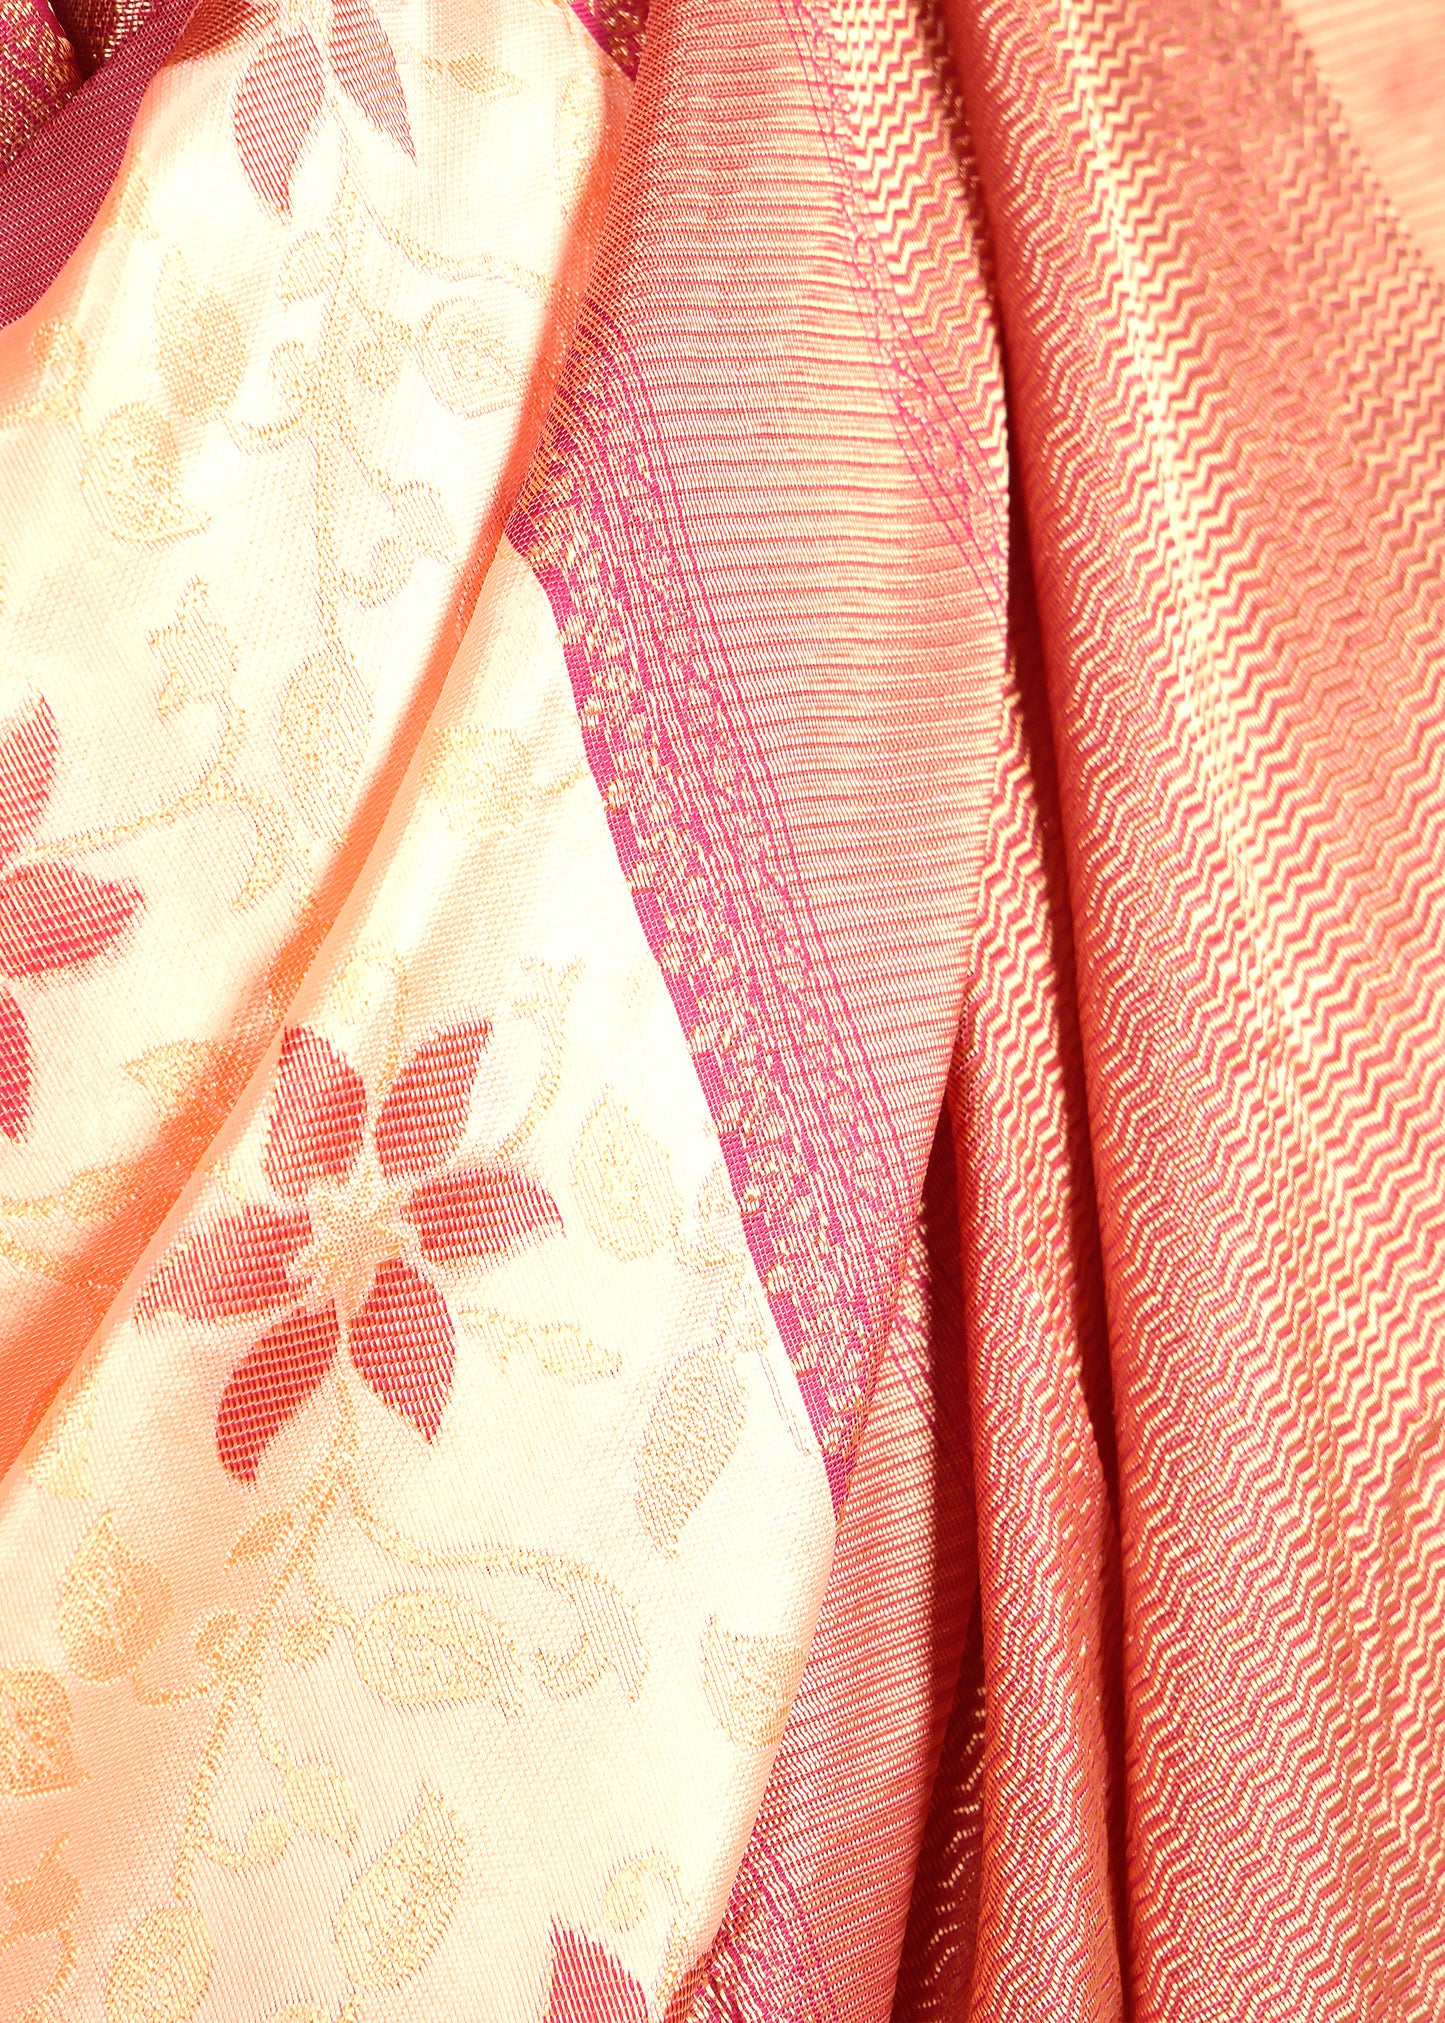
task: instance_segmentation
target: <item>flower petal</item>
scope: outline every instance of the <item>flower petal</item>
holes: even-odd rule
[[[331,59],[338,81],[379,131],[396,141],[414,162],[417,157],[393,48],[376,16],[364,0],[335,0],[330,41]]]
[[[0,1129],[13,1140],[21,1135],[27,1118],[30,1076],[28,1034],[20,1006],[7,994],[0,992]]]
[[[489,1037],[490,1025],[480,1020],[451,1027],[418,1049],[398,1076],[377,1118],[373,1139],[382,1171],[388,1179],[425,1174],[443,1164],[455,1149],[467,1121],[470,1093],[481,1052]]]
[[[48,800],[58,745],[56,726],[51,708],[43,697],[0,736],[0,862],[7,861],[31,832]]]
[[[141,902],[141,894],[125,887],[101,882],[65,863],[20,865],[0,880],[0,970],[14,977],[32,976],[74,966],[89,960],[119,934]]]
[[[553,1925],[553,1969],[546,2023],[647,2023],[651,2014],[645,1990],[614,1956],[586,1934]]]
[[[311,1236],[311,1218],[303,1211],[282,1211],[255,1203],[239,1213],[217,1220],[167,1254],[141,1291],[136,1310],[142,1319],[167,1308],[194,1320],[219,1321],[264,1313],[285,1304],[297,1294],[286,1269]]]
[[[267,39],[244,75],[234,107],[233,126],[242,167],[260,197],[283,214],[290,215],[291,175],[324,100],[324,70],[313,38],[304,32]]]
[[[333,1360],[340,1332],[336,1311],[330,1304],[318,1313],[293,1313],[281,1321],[237,1365],[223,1393],[217,1412],[216,1435],[219,1458],[230,1473],[245,1481],[254,1480],[261,1454],[279,1429],[317,1389]]]
[[[343,1179],[354,1164],[362,1143],[366,1106],[365,1087],[359,1074],[338,1050],[310,1028],[300,1027],[286,1032],[279,1058],[276,1087],[263,1164],[268,1179],[277,1192],[291,1199],[302,1199],[317,1179]]]
[[[533,1231],[562,1222],[556,1204],[545,1190],[517,1171],[472,1168],[439,1175],[414,1191],[405,1210],[417,1230],[426,1257],[444,1262],[500,1255]]]
[[[436,1435],[451,1387],[455,1359],[453,1326],[449,1309],[436,1287],[409,1265],[395,1258],[379,1266],[369,1295],[351,1325],[349,1343],[352,1362],[382,1400],[407,1419],[430,1441]]]

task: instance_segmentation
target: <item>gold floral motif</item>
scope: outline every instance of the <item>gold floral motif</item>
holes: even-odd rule
[[[280,1546],[294,1525],[294,1515],[290,1510],[280,1509],[265,1512],[246,1528],[232,1547],[226,1564],[232,1565],[242,1560],[268,1556]]]
[[[283,1774],[287,1809],[297,1826],[317,1836],[331,1840],[345,1852],[354,1844],[357,1830],[356,1806],[348,1783],[342,1775],[324,1764],[309,1759],[290,1763]]]
[[[679,1242],[679,1256],[693,1269],[703,1270],[742,1261],[744,1245],[735,1202],[725,1166],[720,1160],[711,1170],[699,1192],[690,1228]]]
[[[364,761],[371,714],[370,698],[351,660],[342,650],[336,647],[310,659],[292,676],[284,695],[277,733],[277,751],[284,774],[303,819],[316,835],[332,842],[339,841],[350,814],[352,795]]]
[[[423,59],[425,69],[435,77],[446,80],[466,91],[483,98],[505,98],[519,95],[523,88],[521,80],[499,68],[479,51],[459,52],[446,58],[428,57]]]
[[[281,300],[291,303],[317,296],[335,277],[339,253],[336,242],[330,235],[308,230],[298,238],[288,253],[282,268],[278,286]]]
[[[81,1782],[83,1775],[73,1753],[73,1716],[68,1696],[60,1680],[43,1669],[0,1670],[0,1795],[23,1796],[70,1789]]]
[[[638,1517],[652,1541],[668,1554],[676,1554],[684,1525],[727,1465],[740,1436],[745,1418],[745,1396],[731,1357],[708,1346],[683,1359],[667,1377],[655,1402],[637,1467],[636,1505]]]
[[[275,1813],[264,1813],[250,1825],[244,1847],[236,1848],[214,1836],[206,1842],[205,1849],[208,1858],[218,1866],[240,1872],[273,1865],[282,1859],[291,1845],[291,1837],[285,1820]]]
[[[121,1943],[111,1961],[104,1993],[106,2023],[188,2023],[206,1990],[213,1960],[213,1945],[207,1925],[194,1907],[174,1902],[148,1915]]]
[[[203,1663],[213,1668],[219,1667],[235,1644],[241,1632],[240,1618],[236,1611],[229,1609],[211,1611],[201,1622],[193,1639],[193,1649]]]
[[[60,1636],[75,1673],[96,1682],[114,1679],[130,1674],[157,1642],[173,1608],[169,1586],[159,1568],[127,1546],[119,1536],[108,1512],[83,1539],[61,1584],[58,1607]]]
[[[80,1880],[65,1868],[58,1858],[64,1839],[52,1844],[42,1855],[34,1875],[9,1882],[3,1887],[3,1894],[12,1915],[12,1922],[5,1936],[31,1936],[65,1930],[71,1923],[80,1898]]]
[[[172,426],[156,408],[145,402],[133,402],[109,416],[94,441],[82,472],[81,489],[87,504],[102,528],[124,541],[145,545],[197,531],[206,521],[187,506],[180,493],[180,458]]]
[[[730,1738],[740,1747],[755,1749],[771,1748],[780,1740],[805,1656],[797,1646],[782,1639],[744,1635],[727,1630],[712,1616],[707,1625],[703,1657],[704,1688],[713,1713]]]
[[[85,1222],[106,1218],[136,1199],[145,1192],[151,1177],[151,1161],[119,1163],[83,1170],[72,1177],[58,1197],[61,1206],[72,1221]]]
[[[496,325],[472,296],[457,296],[437,306],[422,325],[418,339],[418,355],[423,373],[437,399],[452,412],[472,417],[507,406],[517,398],[519,380],[518,367]]]
[[[187,702],[228,696],[236,673],[236,652],[230,638],[210,609],[208,584],[196,578],[184,589],[173,622],[151,634],[148,642],[163,671],[164,682],[155,707],[163,718]]]
[[[315,1615],[295,1618],[280,1629],[276,1641],[276,1654],[282,1662],[292,1664],[307,1664],[326,1654],[333,1640],[334,1626],[332,1622]]]
[[[471,723],[440,731],[426,773],[426,788],[442,809],[450,826],[458,832],[480,838],[502,833],[521,820],[531,800],[531,759],[523,742],[512,731]]]
[[[603,1914],[616,1930],[625,1931],[634,1929],[647,1911],[654,1891],[659,1884],[669,1902],[676,1903],[678,1896],[678,1868],[658,1853],[648,1852],[621,1864],[610,1879],[602,1904]]]
[[[636,1123],[615,1091],[609,1089],[581,1131],[573,1156],[573,1178],[584,1219],[595,1238],[625,1260],[652,1255],[675,1232],[682,1212],[665,1147]]]
[[[429,1590],[405,1590],[384,1597],[365,1617],[356,1638],[355,1653],[359,1674],[376,1693],[398,1705],[415,1706],[484,1699],[513,1714],[523,1705],[523,1679],[516,1647],[499,1621],[470,1597]]]
[[[465,1861],[465,1846],[454,1815],[430,1789],[423,1787],[412,1819],[398,1837],[361,1873],[341,1907],[335,1930],[336,1949],[349,1978],[360,1988],[396,1988],[422,1965],[444,1933],[460,1897]]]
[[[213,415],[228,405],[238,389],[245,367],[245,347],[238,318],[228,302],[213,290],[196,290],[180,253],[174,253],[165,267],[157,297],[158,368],[173,410],[191,418]]]
[[[208,1088],[234,1059],[232,1049],[210,1041],[179,1041],[160,1046],[125,1064],[124,1072],[164,1109],[180,1109]]]
[[[582,1382],[616,1374],[622,1365],[619,1352],[602,1347],[573,1323],[542,1323],[485,1309],[463,1308],[460,1319],[479,1336],[500,1365],[504,1367],[513,1348],[529,1350],[547,1371],[571,1383]]]
[[[44,1990],[25,2012],[20,2023],[59,2023],[58,1998],[77,1961],[77,1949],[72,1929],[81,1894],[80,1879],[68,1870],[59,1857],[68,1837],[62,1835],[41,1854],[34,1874],[12,1880],[3,1886],[3,1896],[12,1916],[9,1926],[0,1933],[0,1951],[21,1939],[56,1934],[60,1955]]]

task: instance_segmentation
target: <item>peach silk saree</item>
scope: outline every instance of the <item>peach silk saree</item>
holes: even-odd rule
[[[66,2023],[1439,2023],[1445,2002],[1445,23],[1434,0],[659,0],[651,10],[534,0],[2,0],[0,79],[0,2017]]]

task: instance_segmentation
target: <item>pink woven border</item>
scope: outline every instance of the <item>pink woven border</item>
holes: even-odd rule
[[[896,1281],[874,1232],[905,1223],[900,1156],[879,1090],[801,893],[781,811],[741,705],[695,563],[640,368],[614,321],[592,305],[585,311],[537,463],[508,531],[549,597],[566,656],[588,757],[645,935],[664,975],[715,1121],[749,1247],[823,1453],[836,1508],[841,1505]],[[726,949],[731,977],[719,978],[718,950]]]

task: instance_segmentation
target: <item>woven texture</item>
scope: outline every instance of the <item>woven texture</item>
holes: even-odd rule
[[[0,1861],[0,2010],[37,2023],[1180,2023],[1433,2023],[1445,2010],[1445,1294],[1445,289],[1436,17],[1418,0],[731,0],[433,8],[417,0],[169,1],[10,16],[0,226],[0,490],[27,503],[0,528],[0,1309]],[[64,27],[75,76],[35,54]]]

